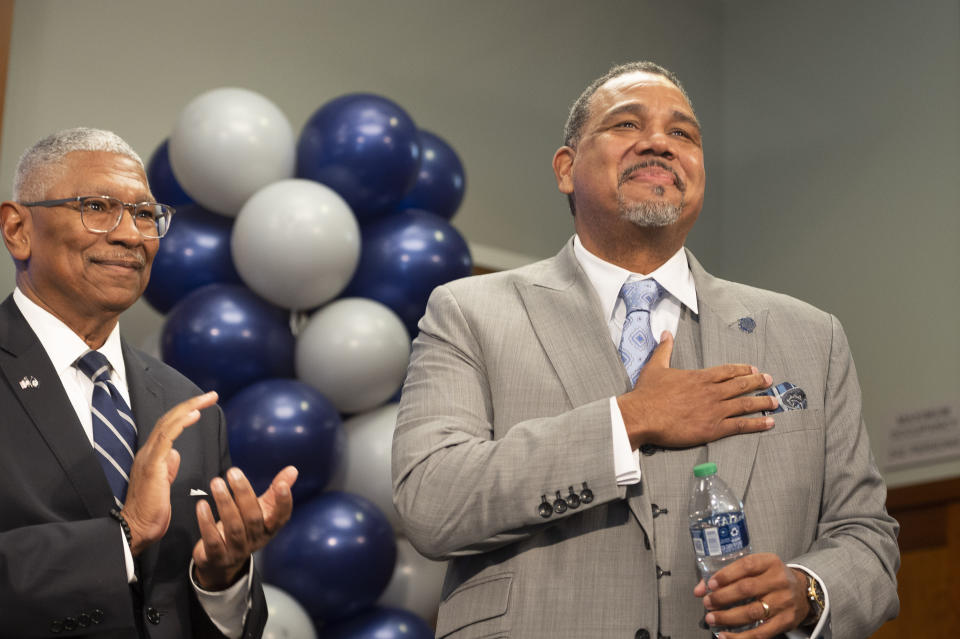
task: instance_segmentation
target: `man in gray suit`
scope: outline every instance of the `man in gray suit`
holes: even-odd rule
[[[142,295],[159,242],[171,223],[172,209],[154,202],[140,157],[119,137],[108,131],[82,128],[58,132],[27,149],[17,166],[13,201],[0,203],[0,232],[16,267],[16,288],[0,307],[0,638],[63,636],[110,638],[261,637],[267,619],[266,601],[251,558],[291,516],[295,467],[283,469],[259,499],[240,470],[230,466],[225,424],[214,392],[204,393],[173,369],[128,345],[119,334],[118,316]],[[81,360],[98,360],[98,375],[88,376]],[[215,503],[220,518],[217,522],[207,499]],[[98,400],[98,389],[112,401]],[[121,439],[125,427],[131,439]]]
[[[727,637],[865,637],[896,612],[897,524],[885,511],[885,490],[868,445],[856,375],[843,331],[834,317],[792,298],[713,278],[682,245],[702,206],[705,181],[700,127],[688,98],[674,74],[651,62],[614,67],[587,88],[574,105],[553,164],[560,191],[568,195],[577,233],[555,257],[520,269],[453,282],[434,291],[419,329],[401,402],[393,454],[394,496],[409,540],[427,556],[450,559],[437,626],[437,637],[606,638],[709,637],[706,627],[735,627],[762,620],[756,629]],[[687,516],[694,464],[716,461],[721,476],[744,501],[754,554],[727,565],[704,584],[697,575]],[[634,282],[645,280],[647,308],[627,308]],[[660,335],[657,349],[637,352],[631,345]]]

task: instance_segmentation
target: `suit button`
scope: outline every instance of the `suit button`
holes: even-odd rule
[[[665,508],[661,508],[656,504],[652,504],[652,513],[654,518],[656,518],[662,514],[668,514],[669,510]]]
[[[84,628],[88,627],[91,623],[91,619],[90,615],[84,612],[77,616],[77,623],[80,628]]]
[[[90,618],[93,624],[99,624],[103,621],[104,613],[103,609],[95,609],[90,613]]]
[[[636,631],[635,635],[635,639],[650,639],[650,634],[648,630],[644,628],[641,628]]]
[[[567,508],[567,503],[562,497],[560,491],[556,491],[556,499],[553,504],[553,509],[555,513],[560,514],[566,512]]]
[[[63,631],[63,623],[59,620],[55,620],[50,623],[49,631],[54,634],[57,634]]]
[[[74,631],[77,627],[77,620],[73,617],[69,617],[64,618],[63,623],[63,629],[66,631]]]
[[[659,450],[657,446],[649,444],[643,444],[639,449],[643,455],[649,456],[655,454]]]
[[[581,502],[579,495],[578,496],[571,485],[569,488],[569,493],[565,498],[568,505],[570,509],[574,509],[578,508]]]
[[[594,495],[591,489],[588,487],[587,482],[582,482],[582,490],[580,494],[580,500],[582,504],[588,504],[592,502],[594,498]]]
[[[547,499],[546,495],[542,495],[542,501],[537,510],[539,515],[543,518],[548,518],[552,515],[553,511],[552,507],[549,503]]]
[[[656,566],[656,574],[658,579],[662,578],[664,576],[671,576],[671,571],[667,570],[663,570],[660,566]]]
[[[160,622],[160,612],[156,608],[152,607],[148,607],[146,611],[146,617],[149,623],[157,626]]]

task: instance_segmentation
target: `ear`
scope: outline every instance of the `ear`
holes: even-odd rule
[[[559,191],[568,195],[573,193],[572,169],[573,163],[576,153],[574,149],[568,146],[563,146],[558,149],[553,158],[553,167],[558,186]]]
[[[4,242],[13,259],[19,262],[24,262],[29,259],[31,252],[31,244],[30,240],[32,228],[32,219],[28,208],[11,201],[5,201],[0,204],[0,232],[2,232]]]

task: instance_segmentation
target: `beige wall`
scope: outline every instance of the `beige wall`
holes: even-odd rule
[[[865,413],[875,453],[882,460],[893,415],[955,400],[960,386],[960,285],[960,4],[956,0],[772,2],[768,0],[735,0],[724,4],[723,161],[726,173],[719,273],[727,277],[793,294],[839,316],[849,337],[863,388]],[[886,474],[889,484],[901,484],[960,474],[960,460]]]
[[[350,91],[373,91],[404,105],[419,125],[448,138],[465,162],[469,191],[455,224],[492,266],[507,264],[516,256],[551,256],[573,230],[564,200],[556,192],[550,164],[568,106],[587,82],[616,62],[648,57],[672,68],[683,78],[707,131],[708,201],[688,244],[716,274],[793,294],[837,314],[846,327],[858,363],[874,450],[882,454],[889,414],[952,398],[960,380],[960,356],[954,325],[958,316],[958,225],[960,20],[957,0],[841,0],[792,3],[776,0],[612,1],[533,0],[522,2],[319,0],[315,1],[187,0],[137,4],[123,0],[19,0],[15,10],[0,164],[0,197],[8,197],[13,167],[21,149],[54,129],[81,124],[115,129],[146,157],[167,136],[180,109],[195,95],[217,86],[242,86],[265,94],[287,114],[296,131],[324,101]],[[141,301],[123,319],[124,332],[137,344],[159,329],[161,318]],[[959,461],[887,475],[893,484],[960,474]],[[0,290],[12,288],[12,266],[0,259]]]

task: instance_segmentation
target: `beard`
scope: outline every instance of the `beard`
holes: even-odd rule
[[[668,226],[674,223],[679,219],[683,206],[683,200],[678,204],[674,204],[660,200],[654,201],[626,202],[621,193],[618,197],[619,212],[620,217],[639,227],[646,228],[660,228]]]

